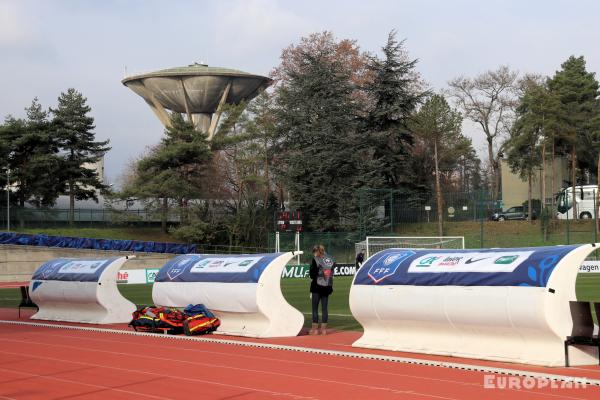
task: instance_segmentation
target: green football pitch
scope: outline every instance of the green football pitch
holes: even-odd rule
[[[350,330],[355,330],[360,329],[360,326],[351,315],[349,308],[348,301],[350,286],[352,281],[352,277],[336,277],[334,287],[334,291],[329,300],[329,324],[337,329]],[[311,313],[311,308],[309,288],[310,280],[287,278],[281,280],[282,292],[290,304],[305,314],[305,326],[310,325]],[[129,285],[119,285],[122,294],[136,304],[152,304],[151,291],[151,285],[139,284],[141,285],[131,284]]]
[[[334,292],[329,299],[329,324],[331,328],[345,330],[361,330],[360,326],[351,315],[348,302],[349,293],[352,277],[335,277]],[[286,278],[281,280],[282,291],[290,304],[305,314],[305,326],[309,326],[311,321],[310,312],[310,306],[309,279]],[[580,274],[577,283],[577,294],[578,300],[600,302],[600,274]],[[123,295],[136,304],[152,304],[151,291],[151,285],[141,284],[123,284],[118,286]],[[0,307],[16,307],[20,299],[19,289],[0,289]]]

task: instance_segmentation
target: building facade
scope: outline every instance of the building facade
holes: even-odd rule
[[[535,171],[532,177],[532,199],[544,200],[546,205],[552,204],[552,200],[561,189],[567,187],[570,181],[570,171],[568,159],[556,157],[554,161],[554,166],[549,159],[546,163],[546,174],[545,195],[541,194],[542,187],[541,183],[542,177],[542,169],[540,168]],[[502,159],[501,164],[502,198],[502,203],[504,208],[522,205],[528,200],[528,180],[522,179],[519,175],[512,172],[506,160]]]

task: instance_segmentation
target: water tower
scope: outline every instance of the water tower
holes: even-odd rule
[[[273,82],[270,78],[227,68],[211,67],[205,64],[194,63],[188,66],[172,68],[127,77],[121,82],[144,99],[162,123],[167,127],[170,120],[170,111],[187,115],[188,120],[193,122],[196,129],[207,133],[209,141],[214,136],[223,108],[224,104],[238,104],[243,101],[250,101]]]

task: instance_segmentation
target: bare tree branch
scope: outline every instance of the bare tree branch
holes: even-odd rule
[[[494,198],[498,198],[499,184],[499,160],[497,146],[501,148],[512,125],[516,103],[518,72],[510,70],[509,66],[501,66],[496,70],[485,72],[473,78],[458,77],[448,83],[450,88],[447,92],[458,108],[462,110],[465,117],[479,125],[484,133],[488,148],[488,161],[492,171],[492,194]]]

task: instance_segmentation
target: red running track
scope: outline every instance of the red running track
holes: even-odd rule
[[[528,390],[488,389],[483,388],[484,373],[428,366],[414,365],[260,348],[245,347],[207,342],[174,340],[158,336],[137,336],[114,333],[83,331],[21,325],[0,324],[0,399],[129,399],[133,398],[164,399],[328,399],[594,399],[600,398],[600,387],[590,387],[575,389],[550,388]]]
[[[512,363],[483,360],[455,357],[426,354],[370,349],[352,347],[352,343],[358,339],[362,333],[355,331],[338,331],[330,330],[333,334],[322,336],[308,336],[306,329],[299,336],[280,338],[259,339],[240,337],[213,335],[213,338],[225,340],[230,339],[243,342],[257,342],[264,345],[275,345],[292,346],[302,348],[320,349],[328,351],[340,351],[361,354],[377,355],[408,358],[414,360],[421,360],[425,362],[459,363],[459,364],[472,367],[471,369],[485,368],[489,370],[502,369],[516,370],[522,373],[536,373],[544,375],[558,375],[583,378],[600,381],[600,365],[589,365],[566,368],[561,366],[555,367],[549,367]],[[0,308],[0,320],[27,322],[28,321],[60,326],[79,326],[87,328],[113,329],[132,332],[131,328],[124,324],[95,325],[52,321],[40,321],[28,320],[36,311],[30,309],[21,310],[22,319],[18,319],[16,309]]]
[[[0,282],[0,289],[11,288],[17,288],[21,286],[27,286],[29,285],[29,281],[23,281],[21,282]]]

